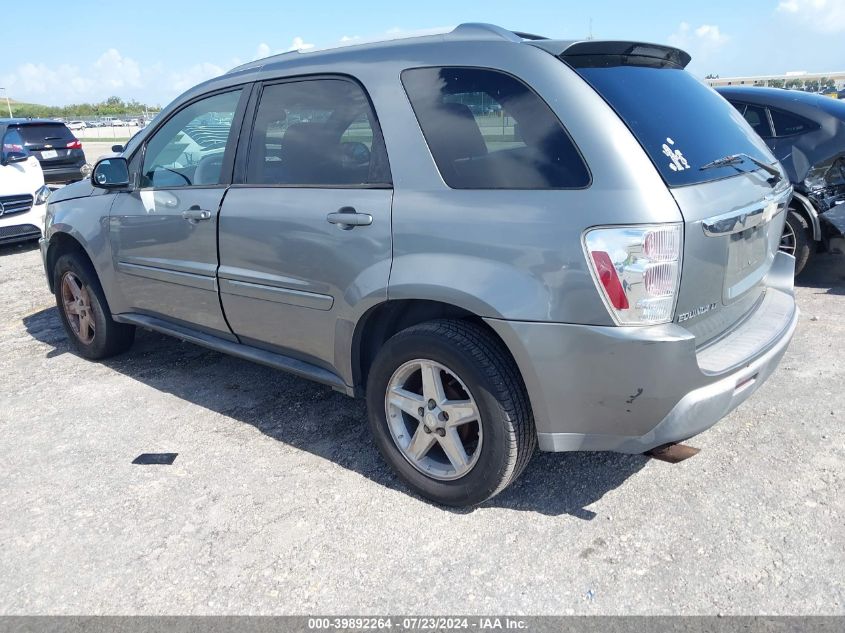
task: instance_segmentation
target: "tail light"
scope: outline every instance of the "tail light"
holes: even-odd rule
[[[682,231],[680,223],[663,225],[598,228],[587,231],[584,236],[584,247],[596,285],[617,325],[647,325],[669,322],[673,319],[680,278],[680,264],[682,248]]]
[[[67,149],[82,149],[82,144],[80,140],[76,139],[75,139],[67,144]]]

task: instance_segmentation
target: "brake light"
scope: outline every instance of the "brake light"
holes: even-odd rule
[[[67,145],[67,149],[82,149],[82,143],[78,139],[74,139],[74,140],[68,143]]]
[[[666,225],[599,228],[587,231],[584,236],[584,247],[597,286],[615,322],[620,325],[648,325],[672,321],[680,280],[680,263],[682,248],[681,224]]]
[[[609,255],[603,251],[596,251],[591,254],[597,275],[613,307],[619,310],[629,308],[629,304],[617,272],[613,265]]]

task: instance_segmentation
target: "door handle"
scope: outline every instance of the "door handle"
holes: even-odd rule
[[[211,211],[202,209],[195,205],[182,212],[182,217],[192,223],[196,223],[203,220],[207,220],[211,218]]]
[[[354,208],[350,207],[344,207],[336,212],[327,214],[327,221],[332,224],[338,225],[338,227],[344,230],[350,230],[357,226],[368,226],[372,224],[374,218],[369,214],[356,212]]]

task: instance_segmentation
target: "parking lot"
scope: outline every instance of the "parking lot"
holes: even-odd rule
[[[643,456],[607,454],[538,454],[518,482],[486,505],[471,511],[448,511],[413,497],[383,464],[368,435],[363,404],[306,381],[155,334],[140,332],[131,352],[103,363],[88,363],[70,351],[34,245],[0,248],[0,371],[4,377],[0,415],[0,549],[0,614],[84,614],[499,613],[658,614],[845,613],[845,445],[843,441],[845,305],[845,257],[819,256],[797,291],[802,316],[797,335],[778,371],[753,398],[711,430],[689,442],[702,453],[675,466]],[[172,465],[134,465],[139,453],[179,453]]]

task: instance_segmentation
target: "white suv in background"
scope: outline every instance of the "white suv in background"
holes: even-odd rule
[[[21,241],[41,238],[47,199],[51,191],[45,186],[43,173],[39,161],[27,151],[18,130],[13,127],[9,128],[4,121],[0,118],[0,187],[0,245]]]

